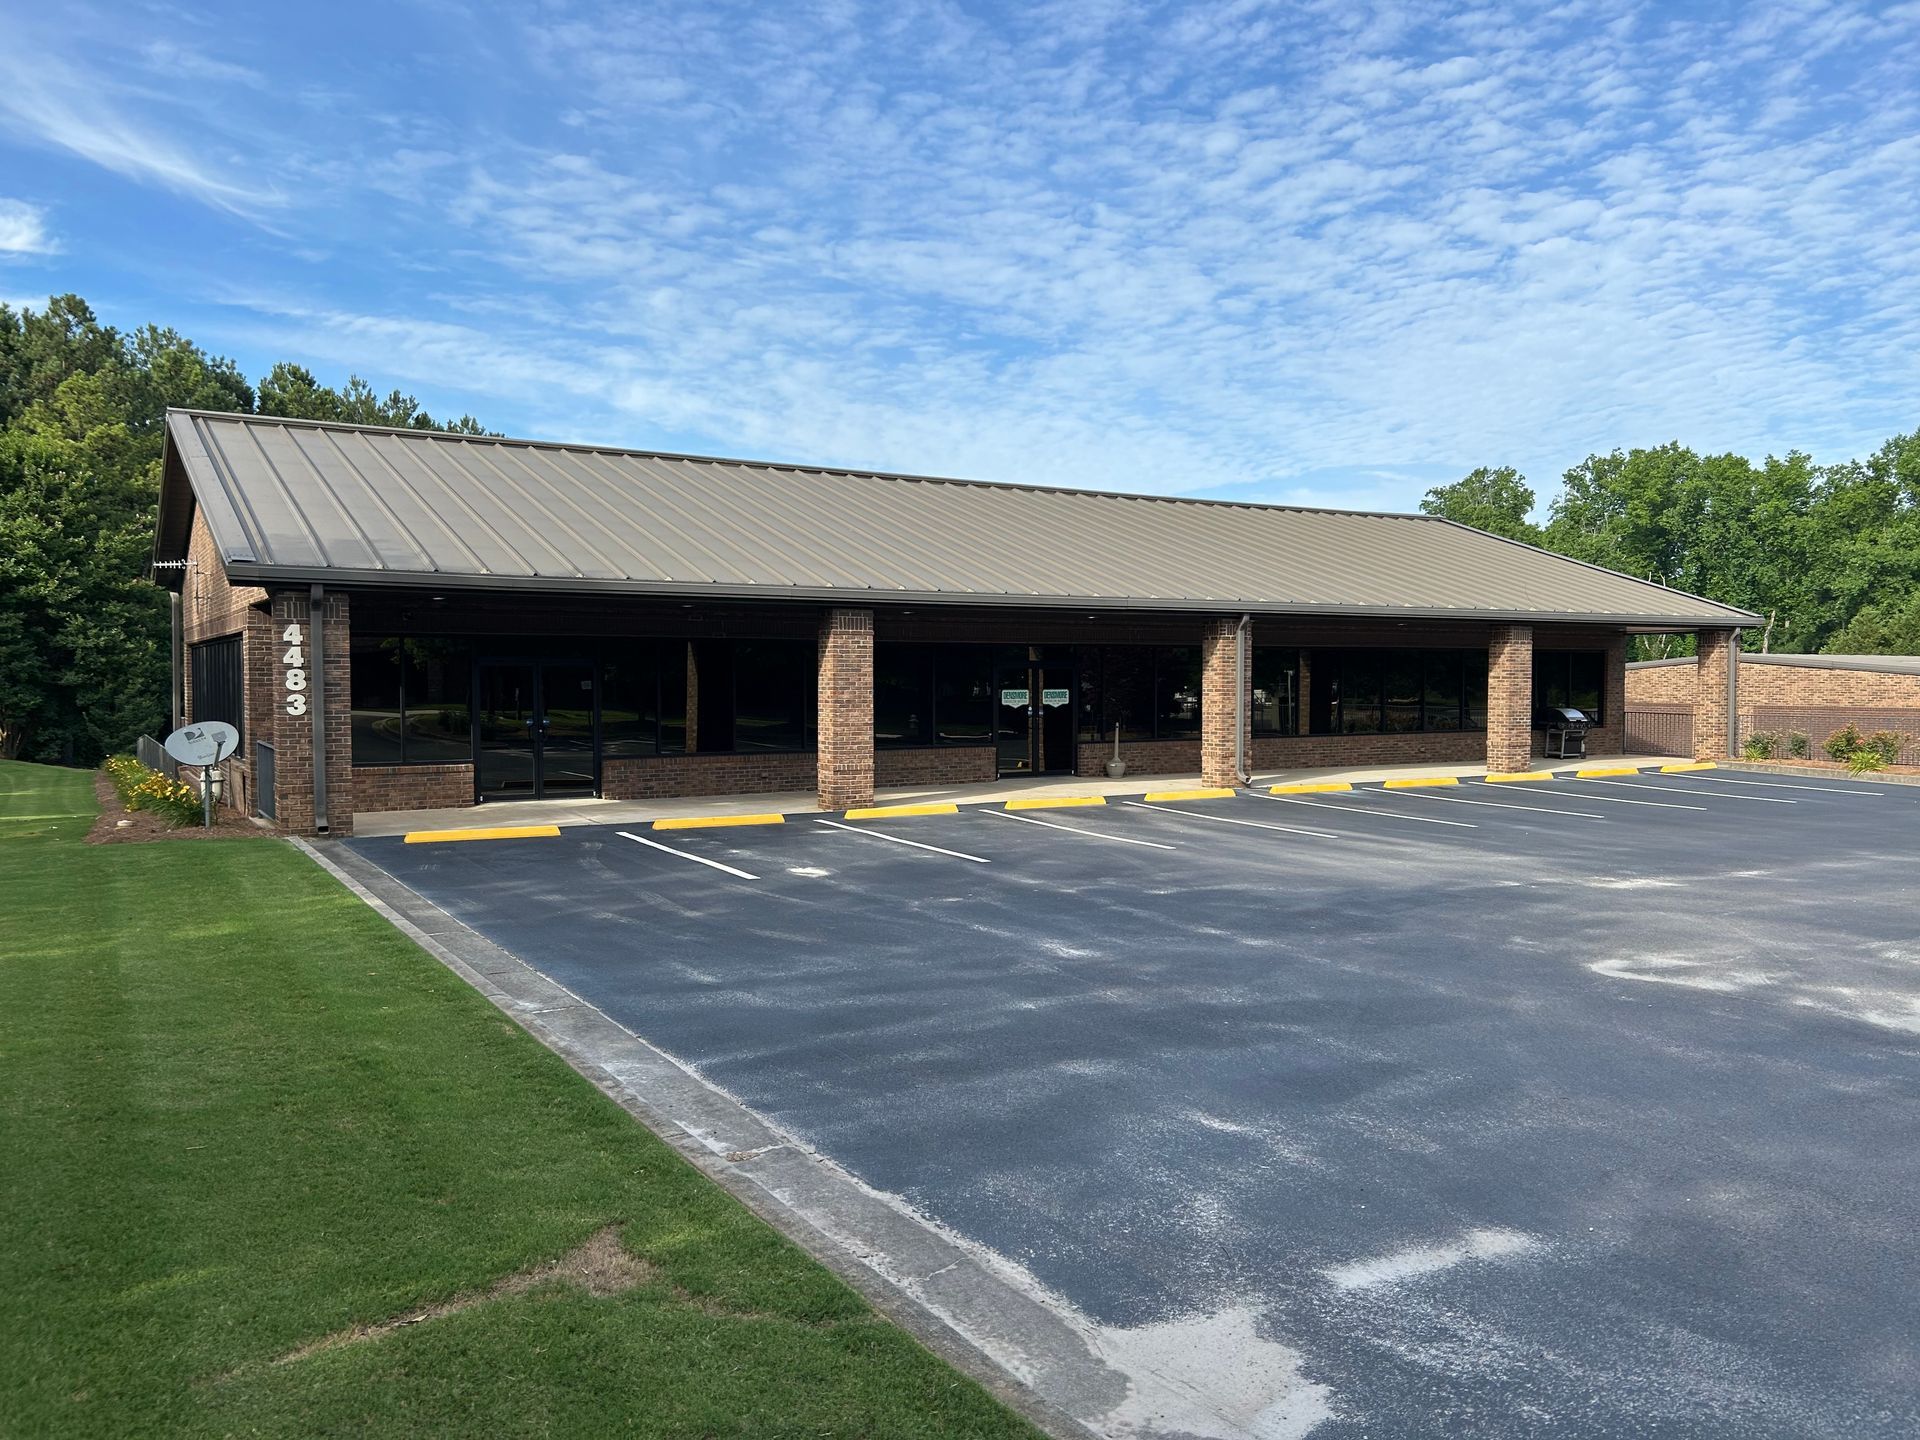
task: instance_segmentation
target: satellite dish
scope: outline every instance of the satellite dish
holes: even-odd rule
[[[167,752],[178,763],[196,766],[216,765],[233,754],[238,745],[239,735],[235,727],[226,722],[210,721],[185,726],[171,733],[163,744]]]

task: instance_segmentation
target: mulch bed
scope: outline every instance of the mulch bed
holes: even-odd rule
[[[161,815],[146,811],[130,811],[125,808],[113,783],[105,773],[95,773],[94,789],[102,810],[85,838],[88,844],[132,843],[165,840],[276,838],[275,832],[257,825],[230,808],[215,807],[213,828],[207,829],[198,824],[177,827]]]
[[[1824,759],[1775,757],[1768,759],[1750,759],[1740,756],[1740,763],[1745,764],[1788,767],[1803,767],[1825,771],[1844,776],[1852,774],[1846,765]],[[1860,778],[1870,780],[1879,774],[1920,775],[1920,765],[1909,765],[1897,764],[1886,766],[1881,771],[1865,772]]]

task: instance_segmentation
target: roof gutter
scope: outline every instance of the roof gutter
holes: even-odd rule
[[[330,583],[335,589],[505,591],[516,593],[616,595],[689,601],[738,601],[1005,608],[1102,610],[1136,614],[1143,612],[1315,617],[1444,620],[1468,623],[1560,623],[1674,632],[1759,624],[1764,617],[1737,610],[1692,614],[1571,611],[1558,612],[1275,601],[1252,605],[1246,597],[1130,597],[964,592],[882,591],[843,587],[673,583],[587,577],[571,578],[511,575],[462,575],[261,564],[248,557],[229,556],[224,566],[231,581],[240,584]]]
[[[311,586],[308,637],[308,654],[310,679],[311,761],[313,822],[316,833],[324,835],[329,832],[328,809],[328,784],[325,721],[327,706],[325,659],[325,591],[321,584],[316,583]]]

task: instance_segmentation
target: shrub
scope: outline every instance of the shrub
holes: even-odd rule
[[[1864,738],[1856,725],[1850,724],[1832,733],[1824,743],[1823,747],[1832,760],[1846,764],[1861,748]]]
[[[175,826],[200,823],[203,817],[202,802],[197,788],[183,781],[172,780],[142,764],[131,755],[114,755],[103,766],[127,810],[148,811],[159,815]]]
[[[1897,732],[1882,730],[1867,736],[1861,743],[1861,751],[1876,754],[1884,766],[1896,764],[1906,738]]]
[[[1810,757],[1810,738],[1805,732],[1793,731],[1786,736],[1787,755],[1792,758],[1804,759]]]
[[[1846,762],[1851,773],[1857,776],[1884,770],[1889,762],[1884,759],[1878,748],[1864,746],[1851,754]]]
[[[1777,747],[1777,742],[1774,736],[1764,733],[1754,733],[1745,738],[1741,746],[1743,757],[1750,760],[1766,760],[1774,757]]]

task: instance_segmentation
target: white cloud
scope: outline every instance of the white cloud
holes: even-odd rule
[[[21,200],[0,198],[0,257],[45,254],[54,252],[59,248],[47,228],[45,209]]]

